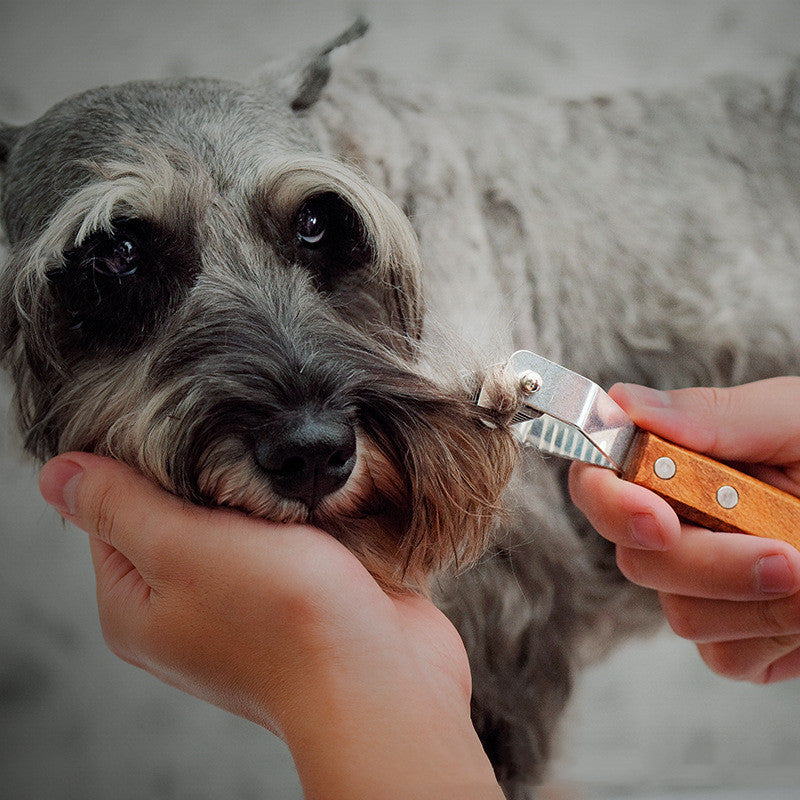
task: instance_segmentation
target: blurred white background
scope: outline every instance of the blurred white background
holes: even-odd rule
[[[323,40],[347,26],[359,11],[367,14],[374,27],[351,57],[410,81],[439,81],[466,95],[486,91],[578,96],[615,90],[693,85],[706,76],[732,70],[763,79],[780,74],[800,52],[800,2],[789,0],[594,0],[551,2],[336,2],[332,0],[151,0],[147,2],[0,0],[0,120],[22,124],[64,96],[97,85],[136,78],[196,74],[244,79],[267,58],[285,56]],[[0,431],[0,796],[22,800],[164,798],[293,800],[301,795],[288,753],[279,741],[253,726],[184,696],[115,659],[103,646],[96,619],[93,582],[85,536],[61,525],[36,492],[36,468],[21,458],[7,424]],[[800,682],[763,688],[729,683],[705,670],[691,645],[667,634],[629,646],[583,678],[570,715],[548,796],[562,798],[630,797],[678,800],[786,800],[800,796]],[[9,389],[4,383],[0,399],[4,416]]]

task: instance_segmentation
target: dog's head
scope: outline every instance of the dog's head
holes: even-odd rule
[[[0,129],[4,220],[10,251],[0,282],[0,348],[14,381],[19,421],[27,449],[41,459],[70,449],[112,454],[194,502],[229,505],[276,521],[309,521],[340,537],[387,586],[421,582],[433,570],[480,553],[514,460],[514,446],[471,402],[466,390],[424,376],[418,356],[423,316],[418,249],[410,224],[390,200],[347,167],[320,154],[303,115],[326,85],[330,50],[363,32],[357,26],[288,71],[272,70],[270,79],[248,86],[203,79],[135,83],[90,91],[63,102],[26,127]]]

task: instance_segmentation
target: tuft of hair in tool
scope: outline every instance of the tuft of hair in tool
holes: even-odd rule
[[[481,377],[482,381],[477,399],[477,405],[491,413],[492,421],[499,427],[508,426],[517,421],[527,392],[509,361],[489,366]]]

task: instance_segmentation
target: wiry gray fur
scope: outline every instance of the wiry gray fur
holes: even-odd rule
[[[631,95],[567,103],[501,98],[464,99],[429,90],[412,91],[366,72],[329,75],[329,51],[363,32],[359,26],[290,69],[269,69],[255,86],[194,79],[103,88],[67,100],[27,127],[0,129],[0,159],[4,166],[4,222],[12,250],[0,286],[0,326],[3,361],[16,381],[21,428],[29,450],[41,457],[72,447],[113,453],[192,500],[228,503],[267,516],[294,520],[302,511],[274,498],[253,465],[241,432],[291,404],[341,405],[357,416],[360,467],[318,521],[341,535],[386,583],[417,582],[455,557],[485,556],[467,572],[439,574],[436,592],[467,644],[474,674],[474,720],[509,798],[526,798],[543,774],[575,670],[625,636],[658,620],[653,597],[625,583],[613,564],[613,552],[579,520],[565,495],[564,468],[525,453],[506,494],[505,515],[495,505],[513,458],[504,430],[485,427],[467,400],[469,389],[439,371],[444,352],[471,352],[487,365],[520,347],[532,348],[606,385],[622,379],[663,387],[737,382],[800,370],[800,94],[796,70],[778,87],[722,80],[683,95]],[[153,219],[173,235],[174,267],[163,278],[169,302],[154,298],[150,320],[114,344],[87,338],[56,302],[64,255],[121,218]],[[322,288],[287,241],[292,214],[304,197],[321,191],[338,193],[357,214],[369,240],[369,264]],[[375,495],[381,496],[381,524],[369,524]]]

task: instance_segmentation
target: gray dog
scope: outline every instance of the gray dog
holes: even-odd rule
[[[249,86],[205,79],[134,83],[94,90],[64,101],[28,126],[0,128],[4,223],[11,251],[0,282],[0,349],[15,384],[18,419],[27,450],[41,459],[71,448],[112,454],[194,503],[229,505],[269,519],[312,522],[342,539],[386,587],[431,587],[465,639],[474,672],[474,721],[508,797],[526,797],[541,778],[575,671],[623,637],[657,624],[654,597],[627,584],[614,567],[613,551],[581,522],[565,497],[563,468],[517,452],[508,428],[515,397],[496,381],[494,409],[477,409],[473,397],[489,366],[519,347],[535,349],[606,385],[622,378],[658,386],[735,382],[800,370],[800,93],[797,71],[778,88],[730,80],[677,96],[599,98],[576,104],[492,97],[475,102],[432,91],[412,93],[360,70],[331,78],[330,53],[364,33],[360,20],[342,36],[294,63],[269,67]]]

